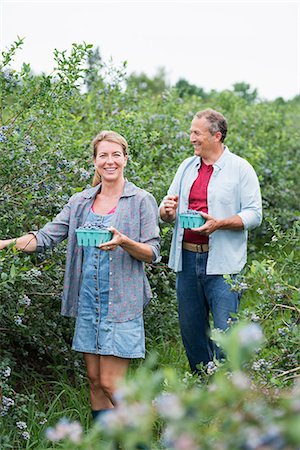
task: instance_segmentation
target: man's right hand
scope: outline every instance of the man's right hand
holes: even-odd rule
[[[163,204],[160,211],[161,219],[167,222],[171,222],[171,221],[175,220],[176,215],[176,211],[178,207],[178,201],[179,199],[178,195],[169,195],[164,198],[163,203]]]

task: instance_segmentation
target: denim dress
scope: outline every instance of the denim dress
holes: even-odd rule
[[[143,317],[142,315],[130,321],[124,322],[112,322],[107,320],[108,309],[109,283],[109,252],[101,250],[97,247],[84,247],[83,267],[82,274],[82,283],[80,288],[78,314],[72,346],[73,350],[85,353],[89,353],[101,355],[111,355],[124,358],[144,358],[145,354],[145,338]],[[105,227],[109,226],[112,214],[104,216],[95,214],[91,208],[85,222],[102,223]],[[122,276],[121,272],[118,276]]]

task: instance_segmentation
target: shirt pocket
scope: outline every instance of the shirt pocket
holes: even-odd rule
[[[236,200],[238,185],[232,182],[227,182],[220,185],[215,195],[215,200],[219,202],[221,204],[234,204]]]

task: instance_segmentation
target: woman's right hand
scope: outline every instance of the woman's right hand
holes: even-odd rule
[[[6,240],[0,240],[0,250],[2,250],[6,248],[7,246],[13,242],[14,242],[14,239],[8,239]]]
[[[14,243],[17,250],[25,251],[27,253],[31,253],[36,251],[37,245],[37,240],[35,236],[31,233],[30,233],[17,238],[8,239],[4,240],[0,240],[0,250],[2,250],[9,246],[10,244]]]

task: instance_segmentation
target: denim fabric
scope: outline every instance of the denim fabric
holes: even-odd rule
[[[225,147],[223,154],[213,165],[213,173],[210,179],[207,192],[208,214],[218,219],[224,219],[237,214],[241,217],[244,225],[244,230],[217,230],[209,236],[209,253],[207,265],[207,273],[213,275],[239,273],[246,263],[247,255],[247,241],[248,231],[260,225],[262,218],[262,203],[259,182],[253,167],[244,159],[232,153]],[[201,162],[201,158],[195,156],[185,159],[179,167],[168,191],[168,195],[179,195],[179,201],[169,258],[169,267],[178,272],[182,269],[182,243],[184,231],[180,225],[179,214],[187,210],[190,190],[197,177]]]
[[[103,355],[112,355],[125,358],[137,358],[144,357],[145,353],[145,348],[144,325],[142,315],[132,320],[118,323],[108,320],[109,297],[109,275],[110,265],[109,263],[110,253],[103,251],[96,247],[84,247],[83,274],[81,288],[79,297],[78,316],[76,322],[75,330],[72,348],[77,351]],[[113,214],[102,216],[93,213],[91,209],[86,220],[92,222],[102,222],[105,226],[109,226],[110,221],[112,220]]]
[[[231,290],[229,285],[225,281],[222,275],[207,275],[206,267],[207,265],[208,253],[196,253],[189,251],[183,249],[183,270],[177,274],[176,283],[180,326],[183,342],[189,362],[192,371],[198,372],[196,365],[202,362],[205,364],[212,360],[215,352],[217,359],[220,355],[217,347],[215,348],[209,337],[210,328],[209,319],[210,311],[212,315],[214,327],[225,331],[228,327],[227,321],[231,317],[231,313],[236,313],[239,303],[239,294]]]
[[[77,245],[75,230],[83,224],[95,199],[101,188],[101,184],[73,195],[60,213],[50,222],[37,232],[32,232],[37,237],[37,252],[44,252],[48,248],[52,248],[68,237],[61,313],[66,316],[76,317],[78,310],[78,299],[81,286],[82,273],[83,247]],[[136,259],[120,247],[110,253],[110,287],[109,296],[110,302],[108,314],[110,320],[116,322],[126,322],[142,315],[144,307],[149,303],[152,296],[150,285],[146,275],[143,262]],[[153,262],[160,262],[159,254],[160,246],[159,241],[158,210],[156,201],[152,195],[146,191],[137,187],[133,183],[126,181],[124,189],[111,222],[112,226],[135,241],[145,243],[151,246],[153,253]]]

